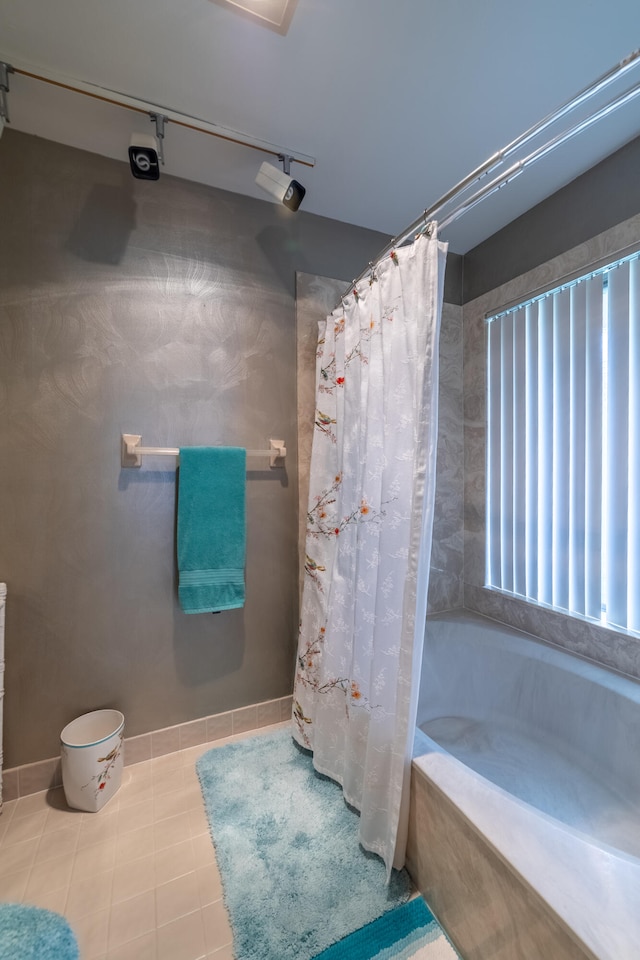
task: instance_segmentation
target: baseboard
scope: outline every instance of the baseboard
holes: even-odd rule
[[[125,738],[124,763],[128,765],[241,733],[278,723],[291,717],[292,697],[287,696],[190,721],[130,738]],[[0,803],[58,787],[62,785],[60,757],[56,757],[7,769],[2,772],[2,791]]]

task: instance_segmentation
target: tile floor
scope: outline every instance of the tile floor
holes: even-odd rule
[[[222,888],[195,767],[196,758],[208,750],[236,740],[287,726],[283,723],[125,767],[120,790],[99,813],[84,813],[68,809],[62,789],[35,794],[5,803],[0,820],[0,900],[29,903],[65,914],[76,934],[83,960],[232,960],[232,934],[222,898]]]

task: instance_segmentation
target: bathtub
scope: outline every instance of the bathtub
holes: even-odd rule
[[[410,873],[466,960],[575,960],[586,957],[601,960],[638,960],[640,956],[640,684],[489,619],[466,611],[428,617],[412,773],[408,865]]]

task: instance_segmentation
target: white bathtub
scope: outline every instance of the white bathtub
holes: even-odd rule
[[[520,890],[520,901],[533,903],[536,924],[549,924],[545,942],[557,943],[557,952],[544,950],[548,960],[568,956],[631,960],[640,959],[640,683],[594,665],[508,627],[466,611],[428,618],[414,763],[414,779],[429,786],[432,806],[436,796],[452,804],[472,839],[458,842],[455,831],[436,842],[450,845],[448,854],[443,850],[442,863],[455,862],[458,875],[464,870],[464,856],[476,858],[480,840],[494,866],[481,882],[487,889],[495,872],[506,870]],[[462,928],[451,933],[466,957],[537,957],[536,947],[501,942],[516,935],[495,919],[486,950],[467,939],[479,936]],[[456,875],[434,892],[439,879],[429,875],[427,896],[437,900],[441,916],[460,907],[446,902],[456,895]],[[413,850],[409,853],[409,864],[426,863],[430,852]],[[508,897],[509,883],[501,876],[499,898]],[[510,924],[521,906],[505,905]],[[414,822],[412,845],[420,844]]]

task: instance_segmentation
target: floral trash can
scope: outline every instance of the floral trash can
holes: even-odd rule
[[[117,710],[105,709],[86,714],[69,723],[60,733],[61,747],[62,779],[67,803],[70,807],[88,812],[97,812],[114,796],[122,780],[124,715]]]

